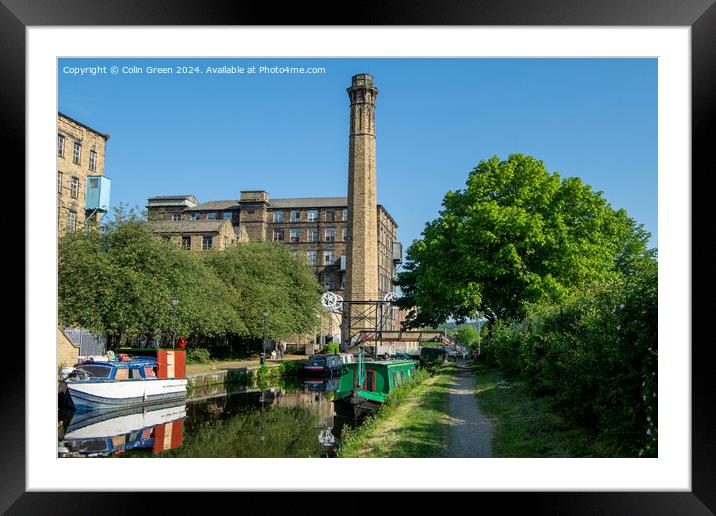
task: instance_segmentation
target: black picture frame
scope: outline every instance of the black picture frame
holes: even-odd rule
[[[390,25],[675,26],[691,26],[692,49],[692,236],[711,234],[708,217],[699,219],[693,208],[707,205],[708,188],[693,188],[713,167],[709,161],[716,113],[716,0],[487,0],[470,2],[423,0],[359,3],[350,4],[350,17],[343,3],[288,3],[278,8],[270,3],[185,0],[159,1],[139,0],[0,0],[0,63],[3,73],[0,111],[5,132],[5,148],[14,149],[24,169],[24,154],[16,151],[25,147],[25,31],[28,26],[197,25]],[[713,362],[712,339],[697,340],[695,332],[692,345],[692,488],[691,492],[475,493],[476,503],[500,506],[500,513],[510,513],[516,507],[528,507],[531,513],[566,514],[713,514],[716,510],[716,391],[711,370]],[[3,419],[0,470],[0,509],[11,514],[90,514],[83,507],[103,508],[100,513],[125,512],[127,499],[122,493],[25,492],[25,400],[24,355],[13,356],[13,376],[4,375],[1,402]],[[692,288],[692,322],[708,320],[706,311],[709,307],[707,294],[708,282],[698,281]],[[714,263],[714,245],[709,245],[706,252],[692,252],[692,272],[702,262]],[[136,499],[137,507],[158,502],[157,497],[145,494]],[[172,494],[175,504],[183,504],[187,495]],[[270,504],[280,503],[286,496],[270,496]],[[423,504],[421,495],[410,496],[415,505]]]

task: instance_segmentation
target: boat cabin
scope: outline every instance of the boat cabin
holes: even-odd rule
[[[102,380],[113,381],[143,379],[157,378],[157,362],[154,358],[143,357],[122,361],[90,361],[84,362],[74,368],[69,377],[76,381],[86,380],[97,381]]]
[[[390,360],[386,361],[377,361],[365,362],[365,377],[362,385],[358,386],[357,394],[367,399],[378,402],[384,402],[388,395],[401,385],[409,380],[416,373],[416,362],[411,360]],[[349,395],[358,382],[358,363],[347,364],[350,372],[342,377],[341,385],[339,389],[343,397]]]

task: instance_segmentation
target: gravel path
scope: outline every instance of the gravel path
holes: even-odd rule
[[[476,379],[469,366],[470,361],[458,361],[459,369],[453,380],[453,385],[449,388],[448,408],[450,420],[448,457],[491,457],[492,423],[481,413],[474,391]]]

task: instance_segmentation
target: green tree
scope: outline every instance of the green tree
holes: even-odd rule
[[[470,323],[461,327],[457,331],[456,338],[459,342],[465,346],[470,347],[475,346],[478,341],[479,337],[478,329]]]
[[[267,336],[274,339],[286,338],[290,335],[313,332],[318,328],[321,288],[316,278],[304,263],[292,256],[283,244],[255,242],[242,244],[207,256],[207,262],[221,279],[234,291],[239,312],[248,337],[259,338],[263,335],[263,320],[262,311],[268,308]]]
[[[614,210],[603,196],[577,178],[561,178],[558,173],[550,173],[540,160],[516,153],[503,162],[497,156],[482,162],[469,174],[465,189],[446,193],[438,218],[426,224],[421,239],[415,240],[406,253],[406,264],[396,283],[404,293],[397,305],[410,309],[406,327],[434,326],[452,317],[459,322],[480,314],[493,323],[498,319],[524,316],[526,304],[544,301],[560,302],[572,289],[584,287],[629,267],[631,263],[648,254],[647,247],[648,233],[622,210]]]
[[[216,335],[245,332],[245,328],[237,313],[235,298],[230,288],[215,275],[195,254],[185,252],[153,235],[149,224],[132,211],[128,215],[120,208],[111,222],[103,226],[100,231],[93,230],[70,233],[60,238],[58,250],[58,269],[59,319],[63,325],[78,325],[94,331],[108,334],[113,344],[123,337],[131,338],[163,336],[167,340],[175,326],[178,335]],[[171,299],[174,295],[179,301],[174,318]]]

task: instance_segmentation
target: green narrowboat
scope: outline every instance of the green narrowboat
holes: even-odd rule
[[[342,374],[340,384],[334,399],[334,407],[337,414],[348,417],[359,418],[364,415],[376,411],[389,395],[398,387],[409,380],[416,373],[416,361],[410,360],[393,360],[364,362],[360,360],[356,363],[345,364],[347,370]]]

